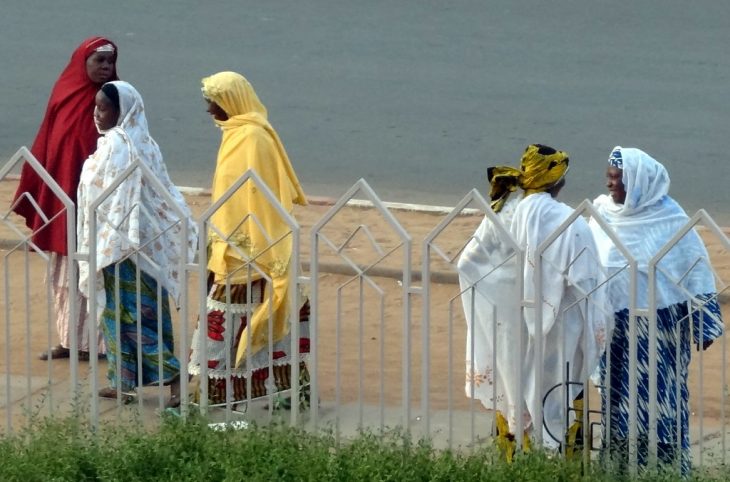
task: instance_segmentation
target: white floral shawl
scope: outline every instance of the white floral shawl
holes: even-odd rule
[[[96,252],[97,299],[101,307],[105,304],[102,269],[138,253],[136,260],[142,270],[154,277],[166,288],[177,302],[179,298],[182,277],[181,264],[192,262],[197,244],[197,227],[192,221],[192,215],[182,195],[170,179],[158,146],[149,133],[141,96],[128,82],[113,81],[119,93],[120,111],[118,123],[98,140],[97,149],[85,162],[78,187],[78,220],[77,224],[78,248],[80,253]],[[171,206],[138,166],[98,207],[95,213],[91,212],[91,204],[133,163],[145,165],[162,185],[175,205]],[[88,297],[90,287],[89,262],[80,261],[79,288]],[[96,214],[96,233],[90,233],[89,219]],[[184,223],[187,223],[187,239],[183,238]]]

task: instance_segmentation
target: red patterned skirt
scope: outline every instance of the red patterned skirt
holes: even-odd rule
[[[228,299],[225,285],[211,284],[207,299],[208,323],[207,336],[201,336],[204,327],[199,325],[193,336],[189,374],[196,376],[203,375],[202,364],[207,365],[208,385],[208,403],[221,404],[227,401],[227,387],[229,383],[232,396],[231,403],[238,403],[291,389],[291,364],[298,361],[300,370],[300,385],[306,388],[309,382],[309,376],[306,364],[310,350],[309,329],[309,300],[302,296],[299,304],[299,353],[292,357],[291,342],[291,331],[283,338],[273,343],[270,351],[269,345],[248,357],[238,368],[234,365],[238,343],[247,324],[247,317],[263,302],[266,284],[265,280],[257,280],[248,284],[230,285],[230,295]],[[232,317],[228,325],[226,319],[229,312]],[[250,395],[247,389],[250,377]],[[228,329],[232,334],[226,335]]]

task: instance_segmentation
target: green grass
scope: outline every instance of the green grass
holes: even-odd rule
[[[70,480],[133,480],[215,481],[228,480],[263,481],[275,480],[348,481],[374,480],[393,481],[427,480],[442,481],[507,481],[526,480],[575,481],[582,480],[597,481],[618,479],[595,464],[584,474],[580,464],[538,453],[522,455],[512,464],[504,463],[491,448],[469,453],[434,450],[428,443],[411,441],[400,433],[381,436],[366,433],[337,447],[333,436],[327,433],[315,434],[280,426],[272,426],[221,432],[210,430],[204,420],[193,418],[185,422],[175,417],[163,420],[158,430],[150,431],[134,424],[102,426],[96,433],[89,427],[72,419],[47,419],[34,422],[33,426],[21,433],[0,438],[0,480]],[[640,480],[676,480],[671,474],[643,474]],[[715,472],[716,477],[723,478],[724,472]]]

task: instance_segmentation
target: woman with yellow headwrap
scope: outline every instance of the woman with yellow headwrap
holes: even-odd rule
[[[564,185],[569,162],[567,153],[535,143],[527,147],[522,157],[520,169],[500,167],[490,169],[492,208],[497,212],[519,247],[525,250],[525,263],[521,268],[512,261],[499,265],[512,252],[503,246],[501,251],[493,250],[480,266],[471,266],[471,274],[462,277],[462,290],[473,286],[475,293],[472,310],[471,295],[465,304],[468,319],[471,310],[477,323],[487,319],[496,310],[497,337],[493,339],[493,322],[474,332],[474,354],[482,352],[483,366],[470,361],[467,367],[467,388],[489,408],[497,404],[500,441],[504,442],[516,428],[516,417],[521,413],[528,434],[534,435],[535,426],[543,428],[543,446],[557,449],[567,431],[566,421],[575,415],[567,412],[563,390],[550,390],[569,382],[566,393],[572,401],[580,395],[580,386],[594,370],[605,343],[607,313],[605,295],[598,287],[602,278],[601,272],[595,268],[597,252],[590,229],[584,219],[578,218],[554,241],[538,260],[535,255],[538,246],[573,213],[572,208],[554,199]],[[534,307],[528,305],[520,315],[520,301],[494,293],[516,292],[508,286],[523,276],[524,300],[535,300],[535,268],[539,263],[542,269],[542,302],[538,305],[542,312],[542,331],[537,333]],[[525,351],[516,350],[520,328],[523,332]],[[540,343],[543,353],[542,360],[535,360],[535,350]],[[521,380],[524,399],[516,399],[518,384]],[[543,420],[535,420],[541,404],[543,409]],[[542,368],[541,385],[537,386],[538,371]],[[491,385],[485,393],[478,384]],[[489,367],[493,355],[498,366]],[[460,268],[465,267],[467,260],[460,260]],[[506,447],[508,457],[514,448]],[[519,188],[521,196],[512,195]]]
[[[293,274],[291,265],[292,241],[289,225],[250,178],[227,199],[210,218],[208,269],[209,281],[207,337],[201,331],[203,324],[194,333],[190,369],[192,375],[202,374],[201,364],[207,364],[209,402],[222,403],[227,400],[226,376],[230,369],[233,402],[260,397],[290,388],[290,362],[301,362],[301,378],[306,380],[308,375],[303,361],[309,352],[308,324],[309,304],[302,296],[298,300],[300,325],[299,358],[292,360],[288,318],[290,278]],[[203,79],[203,95],[208,104],[208,111],[223,132],[212,187],[212,203],[216,203],[247,170],[253,170],[263,181],[285,210],[291,214],[294,204],[306,205],[306,199],[280,138],[267,119],[267,112],[250,83],[242,75],[232,72],[222,72]],[[268,380],[270,366],[274,375],[274,384]],[[251,393],[247,393],[247,377],[251,382]]]
[[[517,243],[525,249],[525,263],[523,267],[524,299],[536,301],[536,266],[541,266],[542,302],[524,310],[524,319],[528,335],[523,372],[525,401],[533,423],[542,425],[544,447],[555,448],[560,446],[572,420],[577,416],[582,405],[582,385],[594,371],[605,346],[610,317],[605,291],[601,288],[604,278],[603,272],[597,266],[598,255],[594,239],[586,220],[581,217],[575,219],[542,254],[540,258],[535,257],[538,248],[575,210],[555,199],[564,185],[569,162],[568,154],[544,145],[529,145],[522,156],[519,184],[526,195],[515,211],[510,230]],[[536,319],[536,308],[542,310],[542,330],[538,333]],[[567,412],[566,399],[579,402],[571,404],[577,412]],[[542,359],[536,360],[535,353],[538,344],[542,344]],[[539,405],[543,408],[543,420],[535,420]],[[542,371],[542,384],[537,386],[538,371]]]

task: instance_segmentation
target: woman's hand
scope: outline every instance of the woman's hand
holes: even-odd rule
[[[714,340],[711,339],[707,339],[702,341],[701,346],[702,344],[702,351],[708,350],[707,349],[713,344]],[[697,351],[700,351],[700,345],[699,341],[696,345],[697,347]]]

